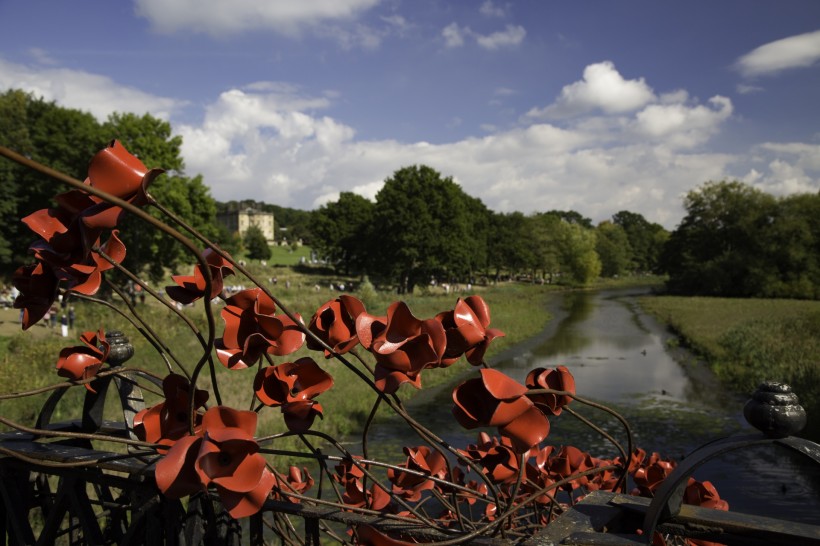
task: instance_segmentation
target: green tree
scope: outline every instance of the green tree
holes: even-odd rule
[[[630,269],[632,252],[628,237],[624,229],[620,225],[607,221],[599,223],[595,231],[596,237],[595,249],[601,261],[601,276],[610,278],[624,275]]]
[[[368,243],[368,234],[374,211],[374,203],[359,195],[349,192],[342,192],[336,202],[328,203],[313,212],[312,230],[313,234],[313,248],[346,274],[352,271],[364,272]]]
[[[638,272],[657,272],[663,247],[668,238],[669,234],[660,224],[649,222],[640,214],[624,210],[613,215],[612,222],[616,225],[622,227],[627,236],[632,254],[630,258],[632,264],[630,268]]]
[[[668,287],[673,291],[718,296],[751,296],[763,293],[765,285],[771,282],[774,266],[766,254],[763,234],[773,222],[777,204],[773,197],[740,181],[707,182],[687,194],[683,202],[687,213],[679,226],[670,236],[663,253],[663,266],[669,275]]]
[[[511,275],[515,275],[521,271],[531,267],[534,261],[533,255],[534,247],[531,235],[531,227],[526,216],[520,212],[494,213],[490,214],[487,244],[488,267],[493,269],[496,280],[500,278],[502,271],[506,271]]]
[[[595,249],[596,237],[594,229],[586,228],[579,224],[562,221],[558,225],[556,241],[561,265],[562,282],[571,284],[586,285],[598,278],[601,272],[601,262]]]
[[[19,90],[11,90],[0,94],[0,144],[34,160],[81,180],[86,177],[88,163],[92,156],[105,145],[106,139],[98,122],[88,113],[62,107]],[[37,210],[53,205],[53,196],[70,189],[62,184],[3,158],[0,158],[0,211],[6,220],[0,227],[0,272],[8,274],[20,265],[32,261],[26,250],[36,237],[18,220]]]
[[[531,246],[531,260],[529,264],[534,278],[539,270],[543,277],[547,278],[549,283],[553,283],[562,270],[562,258],[559,243],[559,236],[567,222],[562,219],[560,214],[550,213],[536,213],[527,218],[529,235],[526,239]]]
[[[261,229],[257,226],[251,224],[245,232],[244,237],[244,245],[246,249],[248,258],[258,260],[268,260],[271,256],[271,251],[266,239]]]
[[[410,292],[416,284],[426,284],[433,278],[450,280],[469,278],[474,262],[472,254],[477,245],[472,230],[478,220],[470,216],[477,213],[475,204],[450,177],[444,178],[435,170],[427,166],[411,166],[396,171],[377,194],[370,241],[369,270],[396,284],[401,292]]]

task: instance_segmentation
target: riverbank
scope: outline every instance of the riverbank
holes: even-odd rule
[[[641,306],[679,336],[679,341],[707,362],[721,381],[734,391],[746,395],[754,391],[761,381],[771,379],[789,383],[809,413],[809,424],[803,435],[817,441],[820,437],[820,302],[804,300],[745,299],[663,296],[647,296],[639,300]]]

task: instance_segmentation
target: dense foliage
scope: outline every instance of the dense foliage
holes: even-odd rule
[[[820,194],[798,194],[777,198],[738,181],[708,182],[687,194],[684,203],[687,213],[679,226],[671,235],[663,251],[663,265],[669,276],[669,288],[675,292],[705,295],[739,297],[774,297],[820,299]]]
[[[156,179],[151,187],[151,194],[185,221],[210,236],[216,235],[215,218],[215,203],[201,177],[187,177],[184,173],[184,163],[180,155],[181,137],[171,135],[171,124],[148,115],[113,114],[102,124],[88,113],[62,107],[17,90],[0,93],[0,143],[30,158],[81,180],[85,178],[89,157],[113,139],[118,139],[149,168],[162,167],[167,173]],[[0,160],[0,210],[9,218],[22,218],[50,203],[57,187],[52,180],[5,160]],[[127,218],[123,232],[123,242],[129,250],[124,265],[135,270],[144,270],[155,281],[164,276],[164,267],[175,267],[184,254],[159,230],[144,230],[134,218]],[[0,225],[0,273],[8,275],[19,265],[31,261],[27,251],[31,236],[23,223],[10,221]]]

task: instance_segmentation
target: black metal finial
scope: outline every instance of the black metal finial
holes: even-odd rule
[[[134,352],[134,348],[127,337],[123,332],[116,330],[111,331],[107,331],[105,335],[110,347],[109,354],[106,362],[113,367],[121,365],[133,356]]]
[[[783,438],[795,434],[804,428],[807,421],[806,411],[799,403],[798,396],[793,392],[788,384],[774,381],[764,381],[753,394],[751,398],[744,407],[744,416],[750,424],[771,438]]]

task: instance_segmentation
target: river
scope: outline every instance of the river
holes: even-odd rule
[[[496,356],[490,364],[522,382],[530,369],[566,365],[575,377],[577,394],[611,407],[627,418],[633,431],[636,444],[650,453],[654,451],[678,460],[706,442],[732,434],[753,432],[741,415],[745,399],[725,390],[705,365],[677,346],[676,338],[640,309],[637,298],[649,293],[644,287],[593,292],[558,292],[547,307],[553,318],[541,334]],[[698,480],[712,482],[734,511],[820,524],[820,465],[805,464],[809,460],[773,446],[728,454],[699,468],[695,475]],[[411,413],[453,445],[462,446],[475,441],[476,431],[461,430],[450,415],[452,385],[420,393],[410,404]],[[548,442],[556,446],[575,445],[597,456],[611,457],[618,454],[612,445],[566,413],[553,420]],[[573,407],[624,442],[626,438],[617,422],[598,411],[582,407],[576,402]],[[382,446],[408,441],[402,426],[377,426],[372,438]]]

